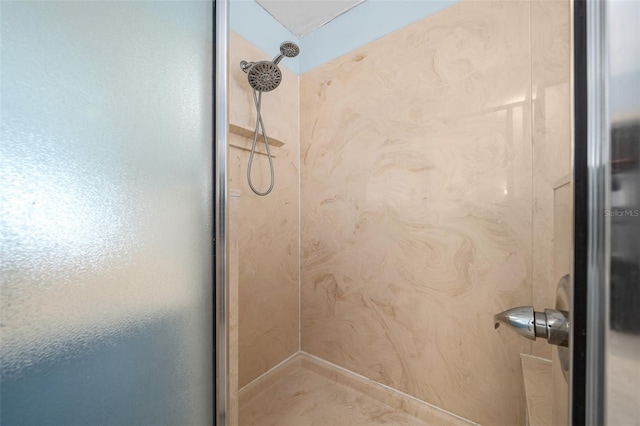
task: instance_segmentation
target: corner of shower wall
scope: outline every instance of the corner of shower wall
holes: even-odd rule
[[[274,158],[275,185],[272,193],[264,197],[256,196],[248,186],[246,172],[252,140],[242,134],[253,133],[256,117],[251,91],[246,75],[239,67],[240,60],[254,61],[270,60],[278,50],[278,45],[273,45],[273,52],[264,52],[235,32],[229,32],[229,125],[241,131],[229,131],[229,189],[237,195],[237,206],[235,235],[230,235],[230,241],[237,241],[238,250],[237,309],[237,387],[241,388],[299,350],[299,123],[298,76],[283,65],[281,69],[283,74],[282,84],[275,90],[264,94],[262,100],[262,114],[268,137],[281,141],[283,145],[271,149]],[[260,191],[269,187],[269,166],[267,157],[259,152],[265,150],[259,147],[253,163],[253,183]],[[230,289],[231,296],[236,289]],[[235,336],[230,336],[231,343]]]

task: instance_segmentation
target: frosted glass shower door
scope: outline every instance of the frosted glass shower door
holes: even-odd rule
[[[1,356],[0,423],[4,425],[190,425],[213,424],[212,201],[212,2],[131,2],[4,2],[0,3],[1,44],[0,243],[0,342]]]

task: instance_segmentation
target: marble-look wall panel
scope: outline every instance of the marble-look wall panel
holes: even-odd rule
[[[272,193],[264,197],[257,196],[249,188],[246,177],[249,152],[231,146],[229,152],[229,187],[240,191],[237,222],[238,236],[238,334],[238,386],[242,387],[294,353],[299,349],[299,128],[298,76],[283,67],[283,82],[277,89],[263,95],[262,106],[263,118],[268,134],[285,142],[283,147],[274,148],[275,185]],[[253,129],[256,117],[251,91],[244,72],[239,67],[240,61],[271,60],[273,52],[265,53],[235,33],[231,31],[229,50],[229,113],[230,123]],[[269,165],[266,155],[256,154],[253,163],[253,183],[261,191],[269,187]],[[230,144],[243,144],[241,135],[229,134]],[[280,46],[274,46],[275,52]]]
[[[228,407],[227,420],[229,426],[238,426],[239,400],[238,395],[239,391],[238,380],[238,317],[239,305],[238,300],[239,280],[238,246],[239,240],[238,225],[239,191],[233,190],[228,193],[228,231],[229,235],[228,246],[228,308],[227,312],[228,328],[228,378],[228,397],[229,403]]]
[[[528,426],[539,426],[560,425],[563,423],[552,423],[553,403],[554,402],[552,384],[552,362],[545,359],[523,354],[521,357],[527,401],[527,414]]]
[[[554,271],[555,257],[563,254],[556,251],[561,248],[554,244],[554,188],[560,180],[571,174],[571,132],[572,128],[570,86],[571,65],[570,26],[570,0],[532,0],[531,5],[531,31],[533,123],[532,135],[533,151],[533,191],[534,203],[533,226],[533,306],[538,310],[555,307],[556,287],[559,279],[570,270]],[[544,339],[538,339],[534,345],[534,355],[551,359],[552,347]],[[573,246],[569,244],[564,250],[571,251]]]
[[[504,327],[494,331],[492,315],[508,308],[531,303],[532,260],[532,197],[530,15],[528,2],[472,1],[455,5],[304,74],[301,78],[301,233],[302,349],[308,352],[476,422],[493,425],[525,424],[525,401],[519,353],[531,353],[531,344]]]

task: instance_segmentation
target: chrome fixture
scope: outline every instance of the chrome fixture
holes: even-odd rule
[[[531,340],[536,340],[536,338],[544,338],[551,344],[563,347],[569,347],[570,326],[569,315],[568,311],[561,309],[568,309],[568,302],[569,276],[565,275],[560,281],[558,285],[556,309],[545,309],[544,312],[536,312],[532,306],[523,306],[510,309],[500,313],[494,316],[494,326],[497,330],[501,323],[506,324],[512,328],[519,334]]]
[[[268,61],[263,61],[247,63],[246,61],[241,61],[241,69],[248,74],[248,80],[251,87],[260,92],[268,92],[277,88],[280,84],[282,80],[282,74],[279,68],[275,63]]]
[[[289,57],[290,58],[295,57],[299,54],[300,50],[296,44],[292,42],[283,42],[280,46],[280,54],[274,58],[272,62],[276,65],[285,57]]]
[[[280,84],[282,80],[282,74],[278,66],[279,62],[285,57],[296,57],[300,51],[299,47],[293,42],[285,41],[280,46],[280,53],[271,61],[261,61],[255,62],[241,61],[240,66],[243,71],[248,74],[248,80],[251,87],[258,92],[267,92],[276,89]]]
[[[300,51],[299,47],[293,42],[283,42],[280,46],[280,54],[275,57],[272,61],[260,61],[256,62],[240,61],[240,68],[247,74],[248,81],[253,90],[253,98],[257,113],[256,124],[251,151],[248,164],[247,173],[247,178],[249,186],[254,193],[260,196],[268,195],[272,191],[275,180],[274,167],[267,136],[261,113],[262,93],[271,91],[277,88],[282,82],[282,73],[278,66],[279,62],[285,57],[294,57],[298,55]],[[271,178],[269,188],[263,192],[258,191],[253,185],[251,177],[252,166],[258,137],[261,128],[262,134],[266,149],[269,161]]]
[[[494,316],[495,329],[499,327],[501,322],[510,326],[519,334],[531,340],[536,340],[536,338],[545,338],[551,344],[567,347],[569,342],[569,322],[567,318],[568,314],[552,309],[547,309],[543,312],[536,312],[532,306],[524,306],[510,309]]]

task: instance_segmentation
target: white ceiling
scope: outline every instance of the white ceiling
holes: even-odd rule
[[[300,38],[325,24],[340,15],[354,7],[365,0],[256,0],[262,7],[291,32]]]

